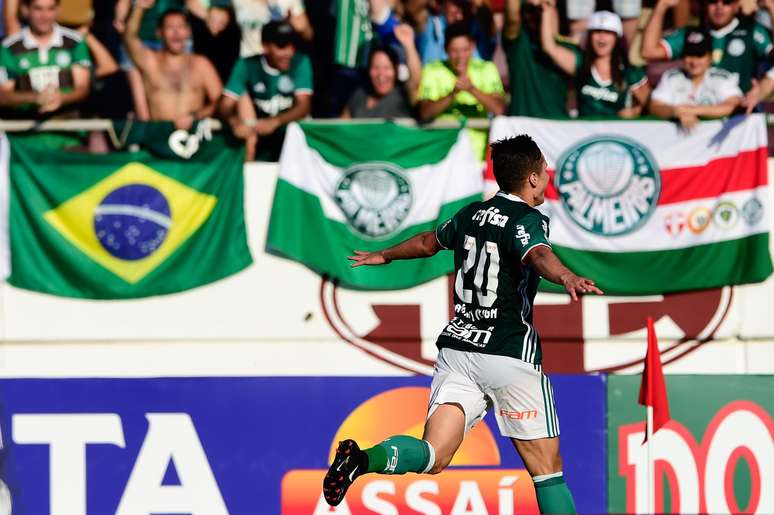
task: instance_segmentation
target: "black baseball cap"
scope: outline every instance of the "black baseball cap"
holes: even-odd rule
[[[683,55],[686,56],[704,56],[712,52],[712,44],[711,37],[708,31],[705,29],[697,27],[687,28],[685,33]]]
[[[296,43],[296,33],[292,26],[286,21],[271,21],[262,28],[262,42],[267,43],[272,43],[282,48]]]

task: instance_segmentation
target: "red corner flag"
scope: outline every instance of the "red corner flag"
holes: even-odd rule
[[[648,339],[648,345],[639,396],[639,404],[653,407],[653,434],[670,420],[668,401],[665,381],[652,317],[648,317],[647,321]]]

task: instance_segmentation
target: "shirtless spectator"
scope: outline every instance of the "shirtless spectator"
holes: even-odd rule
[[[154,0],[138,0],[127,21],[124,40],[128,53],[142,75],[148,101],[151,120],[172,121],[178,129],[190,129],[196,119],[207,118],[214,113],[215,107],[222,90],[222,83],[213,65],[203,56],[186,52],[187,42],[191,35],[191,30],[185,15],[181,10],[171,9],[164,12],[157,23],[162,45],[161,50],[155,51],[144,46],[138,34],[144,12],[153,7]]]

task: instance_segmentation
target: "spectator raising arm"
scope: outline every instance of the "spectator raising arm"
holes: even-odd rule
[[[414,32],[410,25],[404,23],[395,27],[394,32],[395,36],[402,46],[404,50],[406,58],[406,62],[409,72],[409,77],[405,85],[411,106],[415,104],[421,77],[421,60],[415,45]]]
[[[19,19],[19,0],[4,0],[3,7],[3,14],[5,30],[5,36],[13,35],[22,29]]]
[[[153,56],[151,51],[144,46],[139,36],[139,31],[145,11],[150,9],[155,5],[155,0],[137,0],[127,20],[123,35],[124,44],[129,55],[134,64],[142,73],[146,73],[153,63]]]
[[[116,61],[107,49],[94,35],[90,33],[88,26],[82,26],[79,30],[83,36],[93,60],[94,64],[94,76],[97,78],[102,78],[117,72],[120,69]]]
[[[522,22],[521,17],[521,0],[506,0],[505,11],[505,20],[503,30],[503,39],[513,40],[517,38],[521,30],[521,26]]]
[[[555,5],[554,0],[544,0],[542,4],[541,29],[541,42],[543,49],[551,58],[559,68],[569,75],[575,75],[577,62],[575,53],[557,43],[556,39],[559,29],[559,16]]]
[[[669,9],[677,6],[680,0],[658,0],[653,10],[651,17],[646,26],[643,34],[641,52],[641,56],[645,59],[649,61],[663,60],[671,58],[666,49],[661,43],[663,32],[663,26],[666,13]]]

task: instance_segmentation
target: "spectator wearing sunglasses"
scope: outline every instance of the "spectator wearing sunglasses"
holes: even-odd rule
[[[772,40],[770,30],[752,19],[739,17],[740,6],[738,0],[703,0],[704,13],[711,40],[711,49],[712,65],[737,75],[740,87],[745,93],[752,88],[752,80],[759,62],[763,60],[772,49]],[[684,53],[685,29],[678,29],[667,34],[663,33],[664,18],[668,10],[678,4],[680,0],[658,0],[643,35],[641,53],[644,58],[650,61],[681,58]],[[763,0],[762,4],[770,14],[774,14],[774,0]]]

